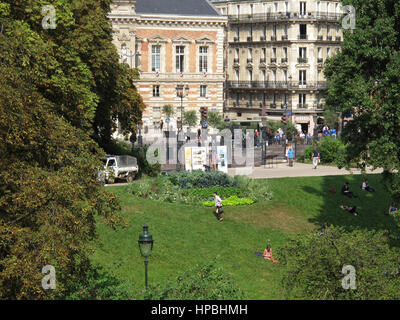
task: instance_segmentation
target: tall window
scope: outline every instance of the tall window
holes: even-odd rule
[[[207,97],[207,86],[205,85],[201,85],[200,88],[200,97]]]
[[[161,59],[161,46],[159,45],[153,45],[152,48],[152,71],[160,71],[161,67],[161,63],[160,65]]]
[[[253,78],[253,75],[252,70],[248,70],[248,81],[250,81],[251,82]]]
[[[153,97],[160,97],[160,86],[158,85],[154,85],[153,88]]]
[[[277,26],[275,23],[273,26],[273,36],[276,37],[277,35]]]
[[[306,106],[306,94],[299,94],[299,107],[301,108],[305,108]]]
[[[287,47],[284,47],[283,50],[284,58],[287,59],[288,57],[288,52]]]
[[[200,46],[199,49],[199,71],[202,72],[207,72],[208,70],[208,47],[206,46]]]
[[[306,15],[306,2],[301,1],[300,4],[300,15]]]
[[[184,55],[185,47],[183,46],[176,46],[176,71],[179,72],[184,72]]]
[[[266,71],[267,70],[263,69],[261,71],[261,78],[264,83],[266,80]]]
[[[299,85],[302,86],[306,85],[306,70],[299,70]]]
[[[327,57],[330,57],[331,55],[331,49],[329,48],[327,48]]]
[[[299,50],[299,56],[300,58],[304,58],[305,60],[306,56],[306,52],[307,48],[305,47],[300,47]]]
[[[236,81],[239,81],[239,70],[236,69],[235,71],[235,75]]]

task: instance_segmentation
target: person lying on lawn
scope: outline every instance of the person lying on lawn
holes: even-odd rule
[[[347,211],[351,213],[354,213],[354,215],[357,215],[356,210],[356,206],[351,206],[341,205],[340,208],[345,209],[343,210]]]
[[[272,247],[271,249],[270,245],[267,245],[266,249],[264,251],[263,255],[264,259],[269,260],[273,262],[278,262],[279,264],[279,261],[277,259],[273,258],[272,251]]]

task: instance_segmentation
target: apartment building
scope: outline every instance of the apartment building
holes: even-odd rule
[[[223,93],[225,80],[224,73],[224,36],[227,23],[227,17],[223,16],[206,0],[114,0],[110,17],[115,33],[114,42],[121,56],[121,60],[133,67],[139,68],[141,72],[140,78],[136,85],[147,107],[143,115],[143,134],[151,136],[160,134],[159,125],[161,120],[174,131],[181,125],[181,118],[185,111],[196,111],[200,123],[200,107],[207,107],[209,111],[223,112]],[[163,113],[163,105],[173,105],[174,115],[168,119]],[[183,99],[177,94],[182,87],[184,95]]]
[[[239,0],[213,0],[213,5],[224,15],[228,17],[228,24],[226,44],[226,80],[225,96],[226,100],[224,114],[232,120],[254,121],[264,118],[279,120],[286,109],[292,122],[299,125],[303,131],[313,134],[317,124],[321,122],[325,104],[326,82],[323,73],[325,59],[341,49],[342,32],[339,26],[339,21],[342,15],[340,1],[308,0],[268,0],[249,1]]]

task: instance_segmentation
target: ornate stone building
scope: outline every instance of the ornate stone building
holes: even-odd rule
[[[340,1],[310,0],[253,0],[214,0],[213,4],[224,15],[228,17],[227,46],[227,72],[225,113],[231,120],[258,120],[264,117],[279,120],[286,107],[292,121],[300,126],[302,130],[312,134],[323,113],[325,101],[326,82],[323,74],[324,60],[339,50],[342,42],[342,33],[338,23],[341,16],[341,8]]]
[[[223,16],[206,0],[115,0],[112,6],[112,11],[109,17],[112,23],[115,33],[114,42],[121,56],[121,60],[133,67],[139,68],[141,72],[140,79],[137,83],[137,87],[147,107],[143,115],[144,133],[150,136],[160,134],[158,127],[162,118],[166,126],[166,116],[162,113],[164,105],[173,105],[174,113],[170,120],[170,127],[176,129],[182,113],[191,110],[196,111],[200,125],[200,107],[208,107],[208,111],[223,112],[224,68],[224,34],[227,23],[227,17]],[[181,111],[181,98],[177,96],[177,87],[189,87],[188,95],[183,98],[183,108]]]

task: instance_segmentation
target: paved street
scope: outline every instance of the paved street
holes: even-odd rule
[[[351,172],[344,169],[339,169],[335,167],[331,166],[318,166],[318,169],[314,170],[312,164],[295,163],[293,167],[289,167],[287,163],[280,163],[271,168],[267,167],[269,166],[264,166],[252,168],[233,168],[229,169],[228,173],[232,176],[237,175],[245,175],[252,178],[272,178],[295,177],[322,176],[341,175],[352,174],[361,174],[361,171],[358,169],[352,169]],[[383,169],[378,169],[374,171],[368,169],[366,173],[381,173]]]

